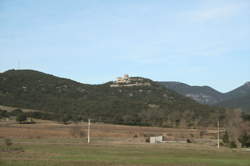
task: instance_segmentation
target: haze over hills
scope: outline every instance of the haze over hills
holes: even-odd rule
[[[51,114],[56,121],[65,116],[70,116],[70,120],[76,120],[92,118],[98,121],[123,124],[163,126],[167,127],[180,126],[190,127],[195,126],[208,126],[215,125],[218,118],[223,118],[225,115],[225,110],[197,103],[193,100],[183,96],[149,79],[138,77],[130,77],[126,76],[118,80],[99,85],[89,85],[80,83],[67,79],[61,78],[40,72],[31,70],[10,70],[0,74],[0,104],[3,105],[37,109]]]
[[[231,108],[238,108],[243,110],[244,111],[249,111],[250,109],[250,82],[248,82],[241,86],[231,91],[226,93],[222,93],[210,87],[206,86],[191,86],[183,83],[177,82],[158,82],[162,85],[177,92],[178,93],[191,98],[200,103],[205,104],[212,105],[216,105]]]

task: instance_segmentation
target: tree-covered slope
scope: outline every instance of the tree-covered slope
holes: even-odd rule
[[[250,94],[242,96],[239,97],[235,97],[228,100],[226,100],[217,104],[219,106],[235,109],[240,109],[245,112],[250,112]]]
[[[133,77],[134,83],[139,83],[134,86],[122,86],[112,87],[113,82],[109,82],[101,85],[91,85],[83,84],[67,79],[57,77],[36,71],[28,70],[11,70],[0,74],[0,104],[3,105],[20,107],[36,109],[51,113],[55,115],[56,120],[66,115],[71,117],[71,119],[84,119],[91,118],[99,121],[115,123],[144,125],[171,126],[196,126],[201,125],[205,126],[214,125],[218,117],[224,116],[224,110],[199,104],[192,100],[164,87],[158,83],[145,78]]]
[[[208,86],[191,86],[183,83],[177,82],[158,82],[162,85],[176,92],[185,96],[193,99],[198,102],[203,104],[214,105],[220,106],[228,108],[238,108],[244,111],[250,111],[250,102],[249,98],[250,94],[250,82],[248,82],[241,86],[229,92],[225,93],[221,93]]]
[[[191,98],[200,103],[205,104],[211,105],[219,102],[223,100],[223,94],[210,87],[206,86],[191,86],[183,83],[177,82],[159,82],[159,83],[167,88],[171,89],[180,94]]]
[[[224,100],[228,100],[235,99],[250,95],[250,82],[246,82],[245,84],[231,91],[224,94]]]

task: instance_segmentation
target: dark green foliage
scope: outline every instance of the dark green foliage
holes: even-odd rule
[[[40,112],[28,112],[24,114],[28,115],[26,116],[29,117],[38,119],[51,120],[56,120],[58,117],[58,120],[60,116],[56,115],[52,113]]]
[[[9,113],[5,110],[0,110],[0,120],[1,118],[5,118],[9,117]]]
[[[239,138],[239,142],[240,142],[242,147],[250,147],[250,134],[249,134],[246,132],[244,132]]]
[[[236,145],[235,141],[231,141],[229,147],[232,148],[237,148],[237,143]]]
[[[171,89],[180,94],[185,96],[188,95],[192,94],[192,95],[196,96],[196,98],[192,97],[190,97],[194,99],[198,102],[203,104],[207,104],[211,105],[216,103],[222,100],[223,98],[223,94],[210,87],[206,86],[191,86],[183,83],[177,82],[159,82],[159,83],[167,88]]]
[[[229,136],[227,131],[226,131],[222,138],[223,142],[223,143],[228,144],[229,142]]]
[[[248,82],[243,85],[225,94],[225,100],[234,99],[240,98],[248,95],[249,97],[250,93],[250,82]]]
[[[16,116],[23,113],[24,112],[20,109],[16,109],[10,112],[11,117],[12,116]]]
[[[245,121],[250,121],[250,113],[244,113],[243,111],[242,115],[242,119]]]
[[[16,121],[20,123],[22,123],[27,120],[27,118],[26,114],[22,113],[18,114],[16,117]]]
[[[223,146],[224,145],[230,148],[237,148],[237,145],[235,141],[230,140],[230,139],[229,135],[227,131],[225,131],[225,133],[222,138],[223,142]]]
[[[12,70],[0,74],[0,105],[5,105],[42,110],[42,113],[31,113],[30,117],[34,117],[59,121],[63,122],[86,120],[89,118],[102,122],[135,125],[145,125],[169,127],[174,127],[184,125],[191,127],[200,126],[209,126],[216,125],[216,119],[224,116],[225,109],[211,107],[196,103],[196,102],[162,86],[157,83],[145,78],[140,78],[142,82],[146,82],[151,84],[151,86],[118,87],[114,88],[110,87],[112,82],[100,85],[89,85],[83,84],[67,79],[60,78],[39,72],[30,70]]]
[[[72,118],[72,116],[68,114],[66,114],[62,116],[61,121],[62,122],[65,124],[69,124],[68,123]]]
[[[28,112],[24,113],[21,109],[15,109],[17,110],[9,111],[9,112],[4,110],[0,110],[0,118],[6,118],[12,116],[17,116],[21,114],[25,114],[28,117],[39,119],[50,120],[54,120],[58,119],[58,120],[60,119],[60,115],[52,114],[54,113],[38,112]],[[79,117],[77,120],[78,121],[80,121]]]
[[[219,106],[227,107],[229,108],[236,109],[238,108],[245,112],[248,112],[249,114],[250,110],[250,94],[247,95],[238,97],[237,97],[227,100],[224,101],[217,104]]]
[[[248,82],[243,85],[239,87],[234,90],[229,92],[224,95],[224,100],[216,105],[220,106],[223,106],[229,108],[238,108],[242,110],[242,111],[249,112],[250,110],[250,83]]]

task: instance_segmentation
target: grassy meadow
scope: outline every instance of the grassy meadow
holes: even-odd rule
[[[169,166],[250,166],[250,152],[239,150],[241,149],[231,149],[223,147],[218,150],[215,145],[199,143],[176,143],[154,144],[146,143],[143,134],[148,133],[169,133],[170,136],[186,137],[190,134],[195,137],[198,136],[199,131],[192,129],[169,129],[153,127],[137,127],[101,124],[93,124],[92,129],[91,143],[87,145],[86,136],[80,137],[76,137],[72,136],[71,129],[75,125],[65,125],[47,121],[42,121],[38,123],[22,125],[11,122],[0,122],[0,165],[3,166],[110,166],[148,166],[155,165],[160,166],[164,165]],[[13,145],[7,147],[5,143],[6,138],[10,138]],[[86,130],[86,124],[82,124],[82,128]],[[204,139],[210,138],[206,136]],[[176,135],[181,133],[183,135]]]

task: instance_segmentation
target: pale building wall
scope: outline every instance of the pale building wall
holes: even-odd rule
[[[161,143],[163,140],[163,136],[153,136],[155,137],[150,137],[150,143],[153,143],[151,144],[156,143]]]

